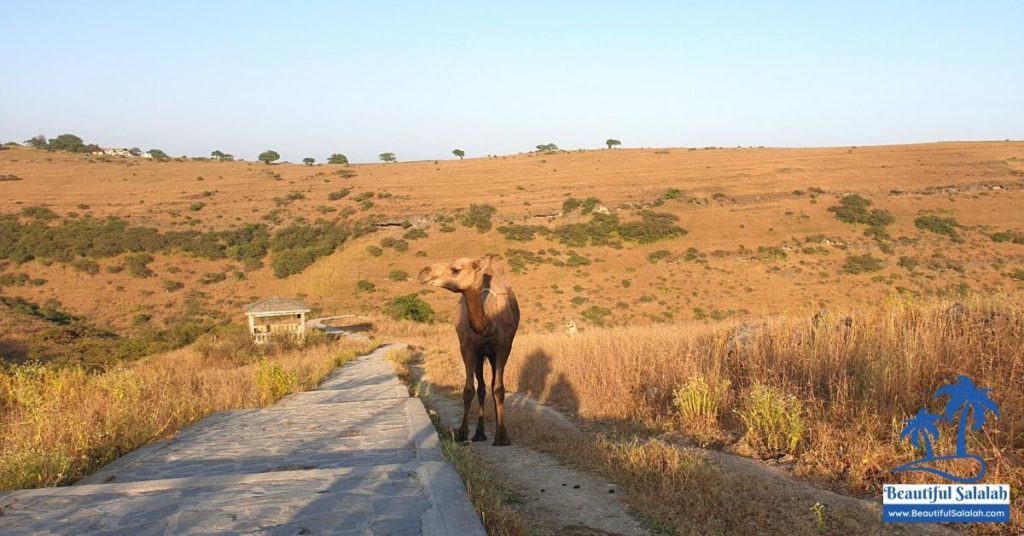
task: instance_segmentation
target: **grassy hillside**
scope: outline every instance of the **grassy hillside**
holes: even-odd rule
[[[88,219],[94,224],[70,226],[65,234],[89,239],[103,218],[118,217],[124,226],[159,232],[170,245],[83,249],[84,257],[44,251],[32,261],[21,258],[0,259],[1,273],[46,283],[3,286],[3,293],[41,304],[55,299],[67,310],[124,334],[145,322],[169,323],[189,299],[237,321],[241,303],[274,294],[302,296],[325,312],[371,311],[395,296],[422,290],[402,277],[438,260],[496,252],[517,265],[515,286],[522,298],[527,328],[545,330],[573,317],[583,325],[673,322],[784,313],[798,308],[875,303],[891,293],[956,296],[971,291],[1000,291],[1020,287],[1022,272],[1024,216],[1024,142],[991,142],[807,149],[641,149],[529,154],[470,160],[346,166],[106,158],[14,148],[0,152],[0,174],[22,179],[0,182],[0,211],[24,225],[51,226]],[[609,212],[623,223],[641,220],[641,210],[676,216],[682,232],[659,241],[623,240],[617,227],[599,244],[568,232],[517,242],[498,231],[505,224],[555,227],[593,221],[588,208]],[[893,220],[888,226],[844,222],[833,209],[848,194],[857,194]],[[463,226],[461,215],[473,204],[494,206],[491,230]],[[147,248],[153,260],[145,265],[146,277],[134,272],[131,251]],[[425,296],[443,314],[450,310],[451,295]],[[228,253],[218,256],[204,249],[210,236]],[[532,228],[506,229],[512,238],[527,238]],[[567,214],[562,209],[570,197],[583,205]],[[237,244],[263,240],[249,251],[237,251]],[[266,234],[261,239],[243,232],[247,226]],[[274,238],[291,228],[275,253]]]

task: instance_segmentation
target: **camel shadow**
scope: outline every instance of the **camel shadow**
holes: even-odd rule
[[[519,373],[516,383],[520,392],[542,403],[555,406],[572,415],[577,415],[580,405],[579,397],[564,373],[554,374],[550,356],[542,350],[535,350],[526,356],[525,362]]]

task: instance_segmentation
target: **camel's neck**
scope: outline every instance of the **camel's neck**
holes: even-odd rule
[[[484,313],[483,301],[481,291],[470,287],[462,292],[469,317],[470,324],[476,333],[480,335],[484,335],[489,331],[490,325]]]

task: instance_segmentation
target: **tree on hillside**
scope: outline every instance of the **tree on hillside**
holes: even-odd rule
[[[456,149],[452,151],[453,155],[457,156],[460,160],[464,159],[465,153],[462,149]]]
[[[96,144],[86,144],[76,152],[79,152],[89,154],[98,152],[102,152],[102,148]]]
[[[25,141],[26,144],[34,148],[38,149],[49,150],[47,139],[44,135],[40,134],[30,139]]]
[[[138,157],[142,155],[142,151],[141,149],[137,147],[133,147],[128,151],[131,156]]]
[[[621,141],[620,141],[616,139],[609,139],[605,142],[609,150],[613,148],[613,146],[617,146],[621,145]]]
[[[343,154],[338,153],[334,153],[327,159],[327,163],[332,164],[342,164],[346,165],[349,163],[347,157]]]
[[[536,146],[538,152],[554,152],[559,150],[558,146],[552,142],[547,144],[541,144]]]
[[[50,150],[73,152],[83,152],[85,148],[85,145],[81,137],[71,134],[62,134],[53,139],[50,139],[48,144]]]
[[[382,153],[378,156],[380,160],[385,163],[391,163],[396,162],[397,159],[394,153],[386,152],[388,153]]]
[[[148,152],[151,158],[158,160],[166,160],[170,157],[163,151],[159,149],[150,149]]]
[[[307,157],[303,158],[303,163],[308,166],[312,166],[315,162],[315,158],[311,157]]]
[[[272,150],[268,150],[261,153],[258,157],[258,159],[268,165],[277,160],[280,159],[280,155],[276,152]]]
[[[226,154],[219,150],[215,150],[211,152],[211,157],[213,158],[220,159]]]

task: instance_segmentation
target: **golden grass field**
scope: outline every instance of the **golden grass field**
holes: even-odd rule
[[[320,314],[374,314],[378,336],[418,344],[438,389],[461,389],[462,371],[450,325],[457,296],[443,291],[421,294],[439,313],[439,324],[423,325],[378,316],[392,297],[423,291],[414,276],[427,263],[520,249],[564,262],[570,249],[592,261],[588,266],[532,265],[511,278],[524,318],[506,376],[510,388],[555,405],[604,432],[585,439],[552,434],[512,414],[512,437],[610,477],[629,491],[630,506],[680,535],[694,524],[727,533],[751,529],[716,517],[724,510],[771,500],[754,490],[729,498],[708,487],[700,505],[680,489],[723,476],[683,450],[691,444],[757,458],[784,456],[792,474],[852,495],[871,497],[882,483],[917,477],[893,476],[888,470],[913,456],[911,446],[898,438],[902,424],[938,387],[964,373],[992,391],[1004,414],[969,441],[990,460],[990,480],[1024,487],[1024,244],[992,240],[995,232],[1024,233],[1024,142],[961,142],[879,147],[597,150],[385,165],[317,166],[175,160],[164,162],[51,153],[21,148],[0,151],[0,173],[23,179],[0,183],[0,214],[43,205],[65,218],[69,213],[117,216],[163,230],[212,230],[259,222],[274,209],[279,228],[296,219],[333,218],[347,206],[355,215],[422,228],[428,236],[410,240],[407,252],[385,247],[378,257],[367,249],[408,232],[392,225],[356,239],[297,274],[280,280],[266,266],[208,285],[199,280],[207,272],[242,270],[232,263],[162,253],[149,265],[157,277],[136,278],[125,272],[90,275],[56,262],[7,263],[0,270],[46,280],[45,284],[2,287],[0,293],[42,303],[55,298],[69,311],[125,335],[133,332],[132,317],[145,312],[157,324],[181,313],[191,299],[242,324],[242,304],[272,295],[304,298]],[[148,358],[93,377],[71,367],[66,378],[24,370],[2,400],[6,427],[27,426],[7,443],[6,459],[20,460],[7,485],[58,484],[167,430],[159,414],[135,436],[136,417],[111,417],[130,439],[95,445],[78,437],[98,437],[106,423],[82,417],[76,409],[23,401],[66,388],[95,407],[122,392],[110,374],[148,375],[179,362],[194,381],[214,381],[221,368],[196,362],[194,347]],[[568,197],[594,197],[626,222],[642,207],[677,215],[687,235],[651,244],[572,247],[541,237],[528,242],[511,242],[495,229],[483,233],[457,224],[445,233],[435,218],[484,202],[497,208],[494,224],[560,225],[590,218],[558,213]],[[257,364],[231,363],[229,384],[247,384],[229,401],[188,400],[167,402],[176,427],[215,409],[259,402],[252,390]],[[841,222],[829,209],[854,192],[894,215],[886,244],[864,233],[868,226]],[[18,346],[20,333],[47,327],[0,308],[0,349]],[[914,225],[922,214],[956,219],[960,242]],[[777,437],[781,425],[756,420],[755,399],[767,392],[762,402],[797,424]],[[843,271],[848,258],[862,254],[882,261],[878,270],[857,274]],[[1024,531],[1024,503],[1015,495],[1012,526],[975,529]],[[809,505],[795,505],[781,520],[810,523]],[[778,523],[776,510],[747,508],[748,519]],[[84,457],[85,462],[32,469],[48,458]],[[561,325],[571,318],[581,329],[578,337],[565,337]],[[78,419],[88,423],[64,435],[53,432]],[[398,269],[414,277],[404,282],[388,276]],[[350,195],[332,202],[328,195],[348,187]],[[182,282],[185,288],[167,291],[164,279]],[[372,207],[353,198],[372,191]],[[829,531],[838,535],[849,525],[838,520]],[[372,292],[358,290],[360,280],[374,283]],[[312,357],[327,368],[332,356]],[[50,451],[29,440],[38,435]]]

